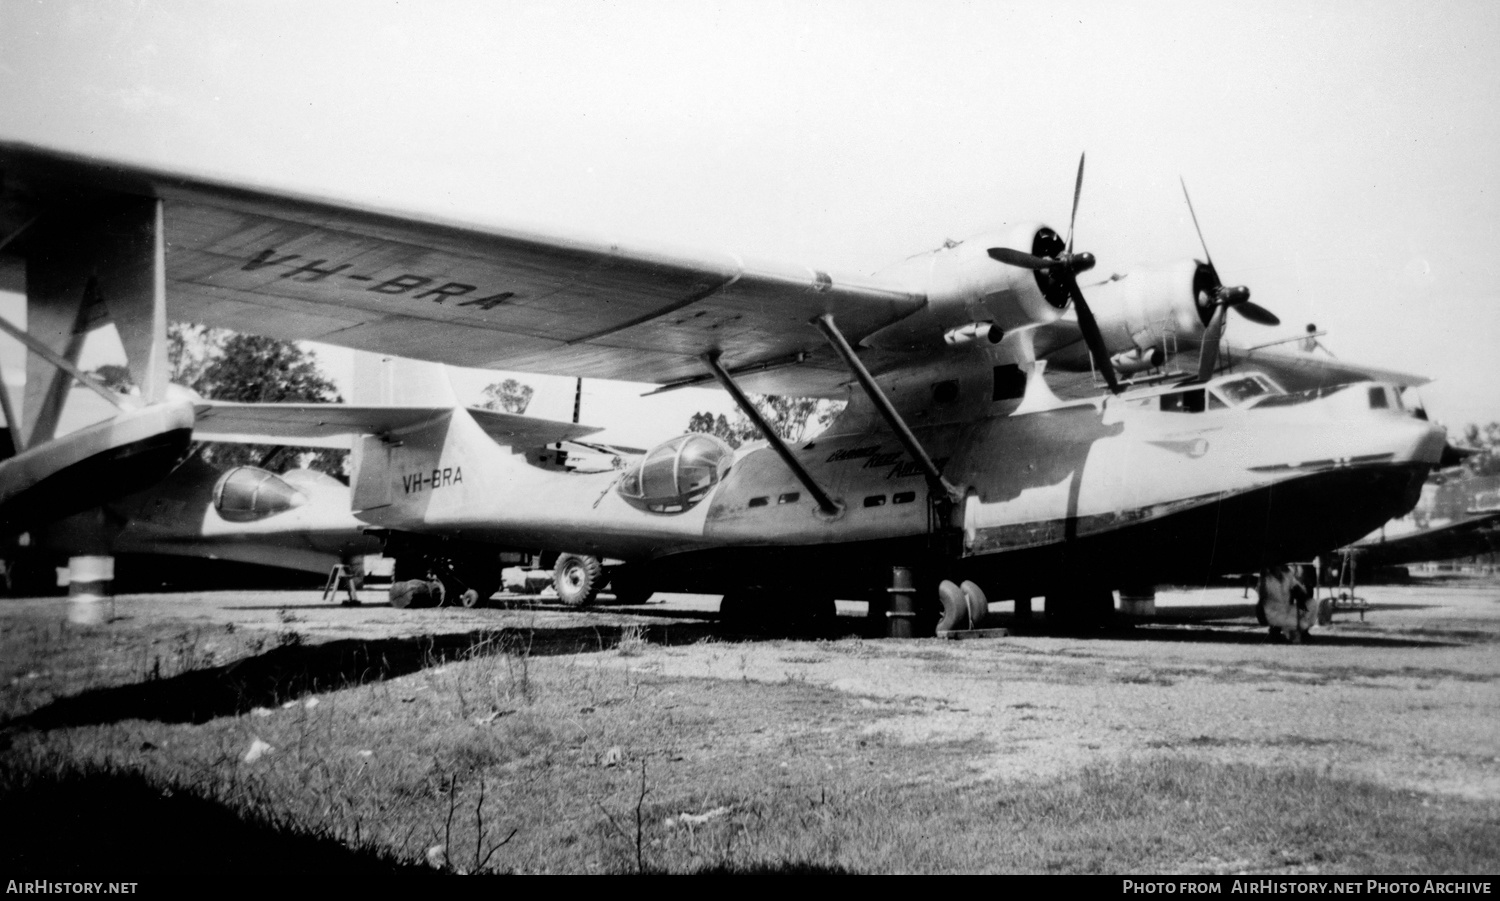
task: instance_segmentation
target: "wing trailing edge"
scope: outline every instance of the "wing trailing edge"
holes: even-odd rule
[[[354,436],[388,434],[421,426],[453,413],[457,409],[464,409],[495,442],[503,446],[532,447],[583,437],[601,431],[595,427],[475,408],[423,406],[361,406],[341,404],[297,404],[275,403],[257,404],[199,401],[194,436],[197,440],[257,444],[287,444],[295,446],[348,449]]]

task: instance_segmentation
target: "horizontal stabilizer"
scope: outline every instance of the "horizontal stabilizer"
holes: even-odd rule
[[[469,412],[484,431],[498,443],[505,446],[534,447],[561,441],[567,441],[600,432],[602,428],[468,407]]]
[[[450,414],[455,408],[426,406],[360,406],[341,404],[238,403],[201,401],[196,405],[197,419],[193,434],[198,440],[258,444],[283,444],[307,447],[348,448],[354,435],[384,434],[412,428]],[[467,411],[493,440],[504,446],[533,447],[595,433],[599,428],[518,415],[471,408]]]
[[[571,442],[578,446],[597,453],[615,456],[643,456],[647,451],[646,449],[627,446],[575,440]]]

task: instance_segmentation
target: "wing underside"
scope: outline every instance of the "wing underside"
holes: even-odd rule
[[[416,427],[452,413],[452,408],[279,403],[249,404],[203,401],[196,404],[194,435],[197,440],[261,444],[284,444],[307,447],[349,448],[352,436],[363,434],[386,434]],[[601,431],[595,427],[481,409],[469,408],[468,412],[486,433],[499,444],[512,447],[534,447],[583,437]]]
[[[853,341],[909,314],[924,304],[920,297],[866,280],[841,279],[815,269],[751,264],[731,255],[700,256],[627,248],[605,241],[560,239],[387,212],[10,144],[0,144],[4,181],[0,191],[0,242],[14,236],[16,251],[65,231],[68,217],[89,216],[123,194],[163,199],[168,299],[171,317],[286,339],[304,339],[465,366],[672,384],[704,375],[701,354],[719,350],[729,368],[796,363],[843,378],[841,367],[809,320],[829,312]]]

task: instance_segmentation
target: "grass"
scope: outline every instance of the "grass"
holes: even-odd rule
[[[228,872],[246,865],[288,872],[666,872],[677,873],[864,872],[1221,873],[1225,872],[1456,873],[1493,871],[1500,842],[1500,805],[1430,797],[1285,767],[1216,764],[1194,755],[1192,746],[1094,765],[1043,783],[979,780],[970,763],[992,751],[980,741],[905,743],[880,728],[893,709],[803,682],[666,678],[651,672],[652,655],[667,653],[644,628],[563,636],[518,630],[371,642],[278,641],[275,634],[142,627],[6,627],[0,809],[29,827],[0,847],[0,866],[66,874],[105,869]],[[78,824],[131,823],[77,854]],[[821,653],[872,653],[868,642],[812,645]],[[274,749],[250,763],[245,754],[257,739]],[[725,642],[724,654],[747,654],[746,646]]]
[[[631,624],[622,628],[619,640],[616,646],[616,650],[620,656],[638,656],[644,652],[648,646],[647,633],[646,627],[641,624]]]

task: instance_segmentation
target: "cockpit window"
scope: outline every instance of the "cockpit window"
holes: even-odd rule
[[[1397,391],[1398,404],[1401,408],[1408,411],[1413,417],[1423,420],[1427,420],[1428,416],[1421,398],[1418,392],[1414,386],[1404,386]]]
[[[1254,377],[1245,377],[1223,382],[1214,386],[1215,391],[1222,395],[1230,405],[1237,406],[1251,399],[1271,393],[1270,387],[1263,381]]]
[[[1206,397],[1204,389],[1198,388],[1186,391],[1181,391],[1160,395],[1160,409],[1164,412],[1201,412],[1205,409]]]
[[[1260,400],[1256,404],[1256,408],[1270,407],[1293,406],[1332,396],[1350,387],[1349,383],[1328,388],[1313,389],[1289,394],[1273,395]]]

